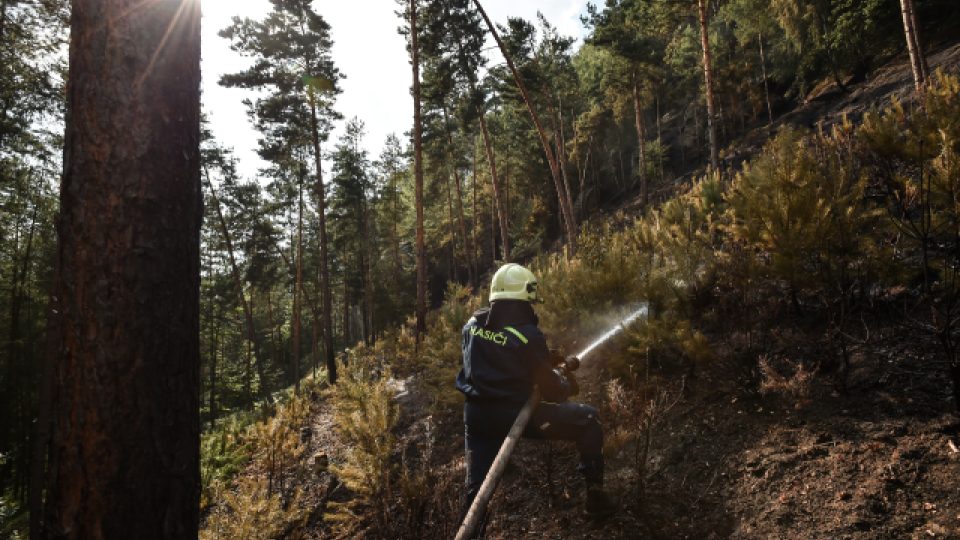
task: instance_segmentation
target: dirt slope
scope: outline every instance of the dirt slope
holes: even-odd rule
[[[721,383],[710,372],[686,386],[682,398],[655,432],[645,496],[638,499],[632,447],[609,457],[608,480],[624,505],[619,515],[600,525],[581,516],[580,484],[574,471],[576,459],[572,449],[558,443],[524,442],[517,455],[517,470],[502,483],[487,538],[590,538],[789,539],[960,538],[960,423],[952,413],[944,381],[938,374],[916,370],[917,362],[930,355],[916,339],[905,343],[894,337],[856,357],[848,391],[842,393],[830,376],[815,383],[808,400],[791,400]],[[604,421],[611,430],[622,420],[608,414]],[[597,403],[601,399],[587,396],[585,401]]]

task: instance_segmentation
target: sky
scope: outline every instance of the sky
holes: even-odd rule
[[[372,160],[378,157],[387,136],[392,133],[403,139],[403,135],[412,126],[413,106],[410,91],[412,72],[403,37],[396,32],[402,22],[396,13],[398,6],[395,0],[316,0],[313,7],[330,25],[334,43],[332,55],[337,66],[346,77],[341,83],[342,92],[334,108],[344,116],[327,144],[328,148],[337,141],[347,120],[357,117],[364,122],[366,130],[364,144]],[[243,100],[256,94],[240,89],[224,89],[216,83],[222,74],[240,71],[249,65],[249,60],[230,50],[228,41],[218,36],[218,31],[230,25],[232,16],[262,18],[270,9],[269,0],[202,0],[202,61],[204,110],[210,120],[214,135],[221,144],[234,150],[240,161],[240,173],[251,179],[263,163],[256,154],[257,133],[252,129]],[[583,32],[579,17],[586,7],[586,0],[485,0],[482,4],[495,23],[505,24],[509,16],[535,21],[538,10],[563,34],[580,38]],[[502,62],[498,51],[490,50],[491,62]],[[487,45],[496,47],[491,39]]]

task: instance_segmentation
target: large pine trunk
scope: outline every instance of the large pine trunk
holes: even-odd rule
[[[705,85],[705,95],[707,111],[707,125],[710,149],[710,163],[714,171],[719,171],[719,159],[717,135],[717,122],[713,81],[712,62],[709,41],[709,30],[707,22],[706,0],[698,0],[698,9],[702,48],[702,55]]]
[[[54,425],[44,538],[80,538],[196,539],[199,519],[199,237],[202,214],[199,143],[200,97],[200,12],[196,0],[74,0],[73,5],[65,148],[59,231],[59,273],[56,286],[60,317],[58,354],[54,374]]]

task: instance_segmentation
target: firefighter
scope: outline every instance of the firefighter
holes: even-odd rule
[[[602,453],[603,433],[596,409],[591,406],[565,401],[579,391],[571,373],[554,368],[544,334],[540,330],[532,304],[542,302],[534,273],[517,264],[505,264],[492,277],[489,299],[490,307],[475,312],[462,330],[462,352],[463,366],[456,379],[456,386],[466,397],[464,412],[466,459],[466,500],[464,508],[470,507],[511,426],[536,385],[541,392],[541,400],[523,434],[527,438],[571,441],[576,442],[580,457],[579,470],[585,479],[586,495],[585,512],[592,517],[605,517],[615,511],[615,504],[603,489],[604,462]]]

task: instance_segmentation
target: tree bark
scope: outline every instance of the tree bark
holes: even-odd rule
[[[54,377],[54,424],[44,537],[62,539],[108,538],[197,539],[199,523],[200,455],[199,251],[202,202],[200,179],[200,2],[184,0],[157,0],[146,5],[138,0],[74,0],[72,7],[70,63],[58,254],[60,272],[55,287],[60,303],[59,356]]]
[[[311,108],[311,130],[315,164],[316,182],[316,193],[318,204],[318,210],[320,245],[320,265],[322,313],[324,348],[329,384],[337,384],[337,369],[335,357],[333,340],[332,301],[328,257],[328,243],[325,212],[326,208],[324,182],[323,184],[319,126],[317,114],[316,101],[311,94],[310,104]]]
[[[413,78],[414,122],[414,161],[415,183],[416,237],[416,340],[418,345],[426,331],[426,318],[427,312],[426,295],[427,281],[423,199],[424,181],[423,175],[420,73],[420,67],[417,19],[417,4],[419,0],[410,0],[411,49]]]
[[[561,174],[558,162],[551,148],[546,133],[534,108],[524,83],[494,25],[478,0],[473,0],[474,4],[486,23],[509,67],[540,138],[542,146],[549,164],[566,230],[571,254],[576,252],[578,226],[574,215],[572,202],[567,196],[563,188]]]
[[[916,19],[914,13],[912,0],[900,0],[902,17],[906,41],[915,83],[915,87],[918,92],[922,91],[926,83],[926,74],[923,66],[922,53],[916,32],[915,23]]]
[[[719,171],[719,157],[716,124],[716,117],[712,65],[709,38],[709,29],[707,23],[706,0],[698,0],[699,20],[703,53],[702,57],[705,81],[705,92],[707,111],[707,124],[710,148],[710,161],[713,171]]]
[[[509,222],[504,203],[496,164],[496,160],[485,118],[485,113],[481,110],[479,115],[479,119],[488,161],[490,167],[496,213],[498,217],[503,253],[503,258],[504,262],[511,262],[510,251]],[[496,260],[496,251],[494,242],[493,260]]]

